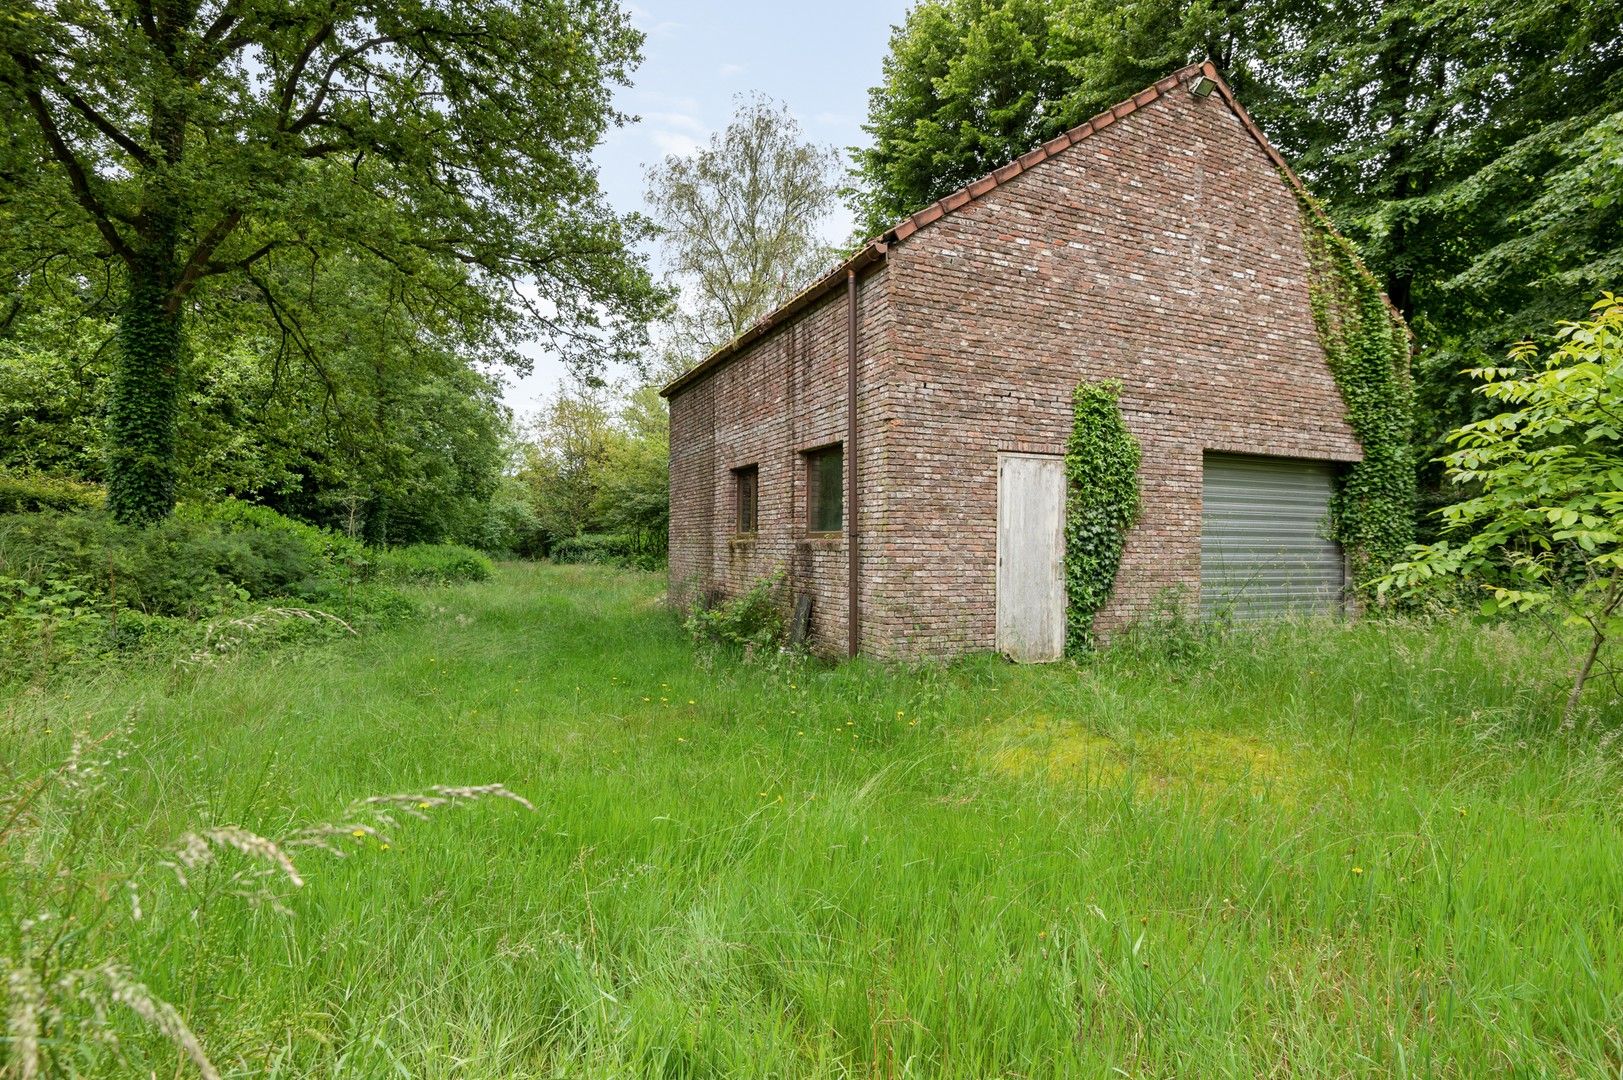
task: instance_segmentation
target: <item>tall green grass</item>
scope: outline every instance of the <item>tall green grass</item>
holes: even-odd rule
[[[286,914],[218,897],[201,916],[156,886],[140,923],[121,918],[104,933],[154,993],[177,1004],[226,1075],[297,1077],[1354,1076],[1617,1075],[1623,1067],[1623,863],[1615,709],[1577,733],[1556,733],[1561,662],[1538,637],[1461,625],[1282,626],[1174,653],[1138,642],[1081,667],[1017,668],[990,658],[902,671],[863,661],[837,667],[695,655],[649,576],[591,568],[506,566],[492,582],[436,593],[428,621],[304,654],[259,655],[194,673],[127,673],[48,694],[21,693],[0,705],[1,749],[16,776],[64,754],[71,727],[103,730],[133,715],[139,752],[117,770],[80,869],[116,868],[202,823],[235,823],[270,836],[337,816],[358,795],[502,781],[537,806],[483,803],[409,823],[344,859],[308,853]],[[134,1036],[125,1063],[86,1050],[88,1075],[171,1074],[174,1050]]]

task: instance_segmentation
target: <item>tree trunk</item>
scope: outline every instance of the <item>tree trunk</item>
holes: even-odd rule
[[[1600,651],[1607,641],[1607,630],[1619,607],[1623,607],[1623,567],[1613,571],[1598,617],[1590,619],[1592,634],[1590,646],[1579,668],[1564,709],[1562,724],[1564,729],[1573,727],[1576,710],[1585,686],[1597,662]]]
[[[1603,632],[1597,631],[1593,635],[1590,647],[1579,668],[1564,709],[1562,724],[1563,729],[1570,729],[1574,726],[1576,712],[1583,690],[1596,662],[1605,638]]]
[[[128,266],[127,291],[118,319],[116,367],[109,385],[108,411],[107,505],[119,522],[146,525],[163,519],[175,503],[175,453],[182,342],[180,313],[169,303],[174,274],[173,244],[158,244],[155,250],[142,251]]]

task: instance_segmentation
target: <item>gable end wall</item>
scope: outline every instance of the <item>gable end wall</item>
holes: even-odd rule
[[[1199,100],[1180,87],[1019,175],[892,247],[889,257],[896,338],[884,486],[890,515],[881,547],[872,628],[892,655],[941,655],[995,647],[996,476],[999,451],[1062,453],[1070,430],[1070,393],[1080,380],[1120,379],[1125,420],[1142,445],[1142,521],[1129,537],[1113,599],[1098,621],[1104,631],[1147,613],[1168,589],[1198,590],[1202,451],[1211,450],[1345,461],[1361,457],[1313,326],[1297,202],[1271,160],[1219,95]]]

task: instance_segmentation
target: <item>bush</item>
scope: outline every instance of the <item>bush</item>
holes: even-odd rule
[[[559,563],[610,565],[625,565],[632,554],[631,537],[616,533],[585,533],[563,539],[554,544],[551,553],[553,560]]]
[[[23,473],[0,469],[0,514],[7,514],[46,511],[78,511],[100,509],[105,499],[105,490],[99,486],[70,479],[32,473]]]
[[[284,518],[285,527],[233,527],[180,514],[147,528],[120,525],[105,513],[43,513],[0,517],[0,573],[37,584],[52,580],[71,582],[109,605],[157,614],[195,618],[216,612],[230,602],[257,598],[288,597],[310,600],[323,599],[352,578],[348,568],[328,558]]]
[[[288,518],[269,507],[226,498],[215,502],[182,504],[175,512],[177,518],[215,524],[226,532],[256,535],[272,535],[296,543],[311,559],[320,561],[339,571],[346,571],[360,578],[370,576],[372,557],[366,546],[359,541],[336,531]]]
[[[683,624],[696,643],[735,646],[751,651],[781,646],[786,636],[783,589],[784,575],[780,572],[758,582],[745,592],[733,598],[701,597]]]
[[[402,621],[414,615],[417,605],[389,583],[438,584],[488,579],[494,568],[478,551],[456,545],[417,545],[377,553],[343,535],[290,519],[266,507],[227,500],[183,506],[167,519],[150,527],[123,526],[101,511],[0,514],[0,682],[108,656],[143,655],[194,663],[246,649],[322,641]]]
[[[524,485],[513,477],[505,477],[493,495],[483,514],[457,539],[492,555],[500,557],[534,557],[542,553],[544,544],[540,521],[529,501]]]
[[[454,544],[418,544],[383,550],[375,555],[377,574],[381,580],[405,584],[445,584],[488,580],[493,574],[493,564],[487,556],[471,548]]]

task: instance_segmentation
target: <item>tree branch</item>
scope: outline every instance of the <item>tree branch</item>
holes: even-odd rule
[[[242,218],[242,210],[233,207],[203,235],[193,253],[182,270],[165,303],[166,311],[173,312],[196,284],[214,251],[234,230]]]
[[[63,81],[60,77],[54,77],[58,93],[100,132],[146,167],[151,167],[157,163],[150,152],[132,137],[116,127]]]
[[[91,216],[97,228],[112,250],[128,263],[134,261],[135,252],[119,233],[112,217],[94,193],[86,170],[63,138],[40,91],[31,87],[25,90],[25,96],[52,153],[67,173],[75,198]]]
[[[279,130],[287,130],[290,122],[295,96],[299,82],[310,59],[314,54],[332,35],[334,27],[331,21],[325,23],[310,37],[290,68],[281,92],[278,126]]]
[[[316,122],[320,115],[320,110],[331,87],[332,80],[342,66],[362,56],[372,49],[382,45],[394,43],[400,40],[397,36],[387,35],[369,39],[337,55],[328,65],[317,87],[315,94],[310,103],[298,119],[281,129],[293,133],[298,133]]]

